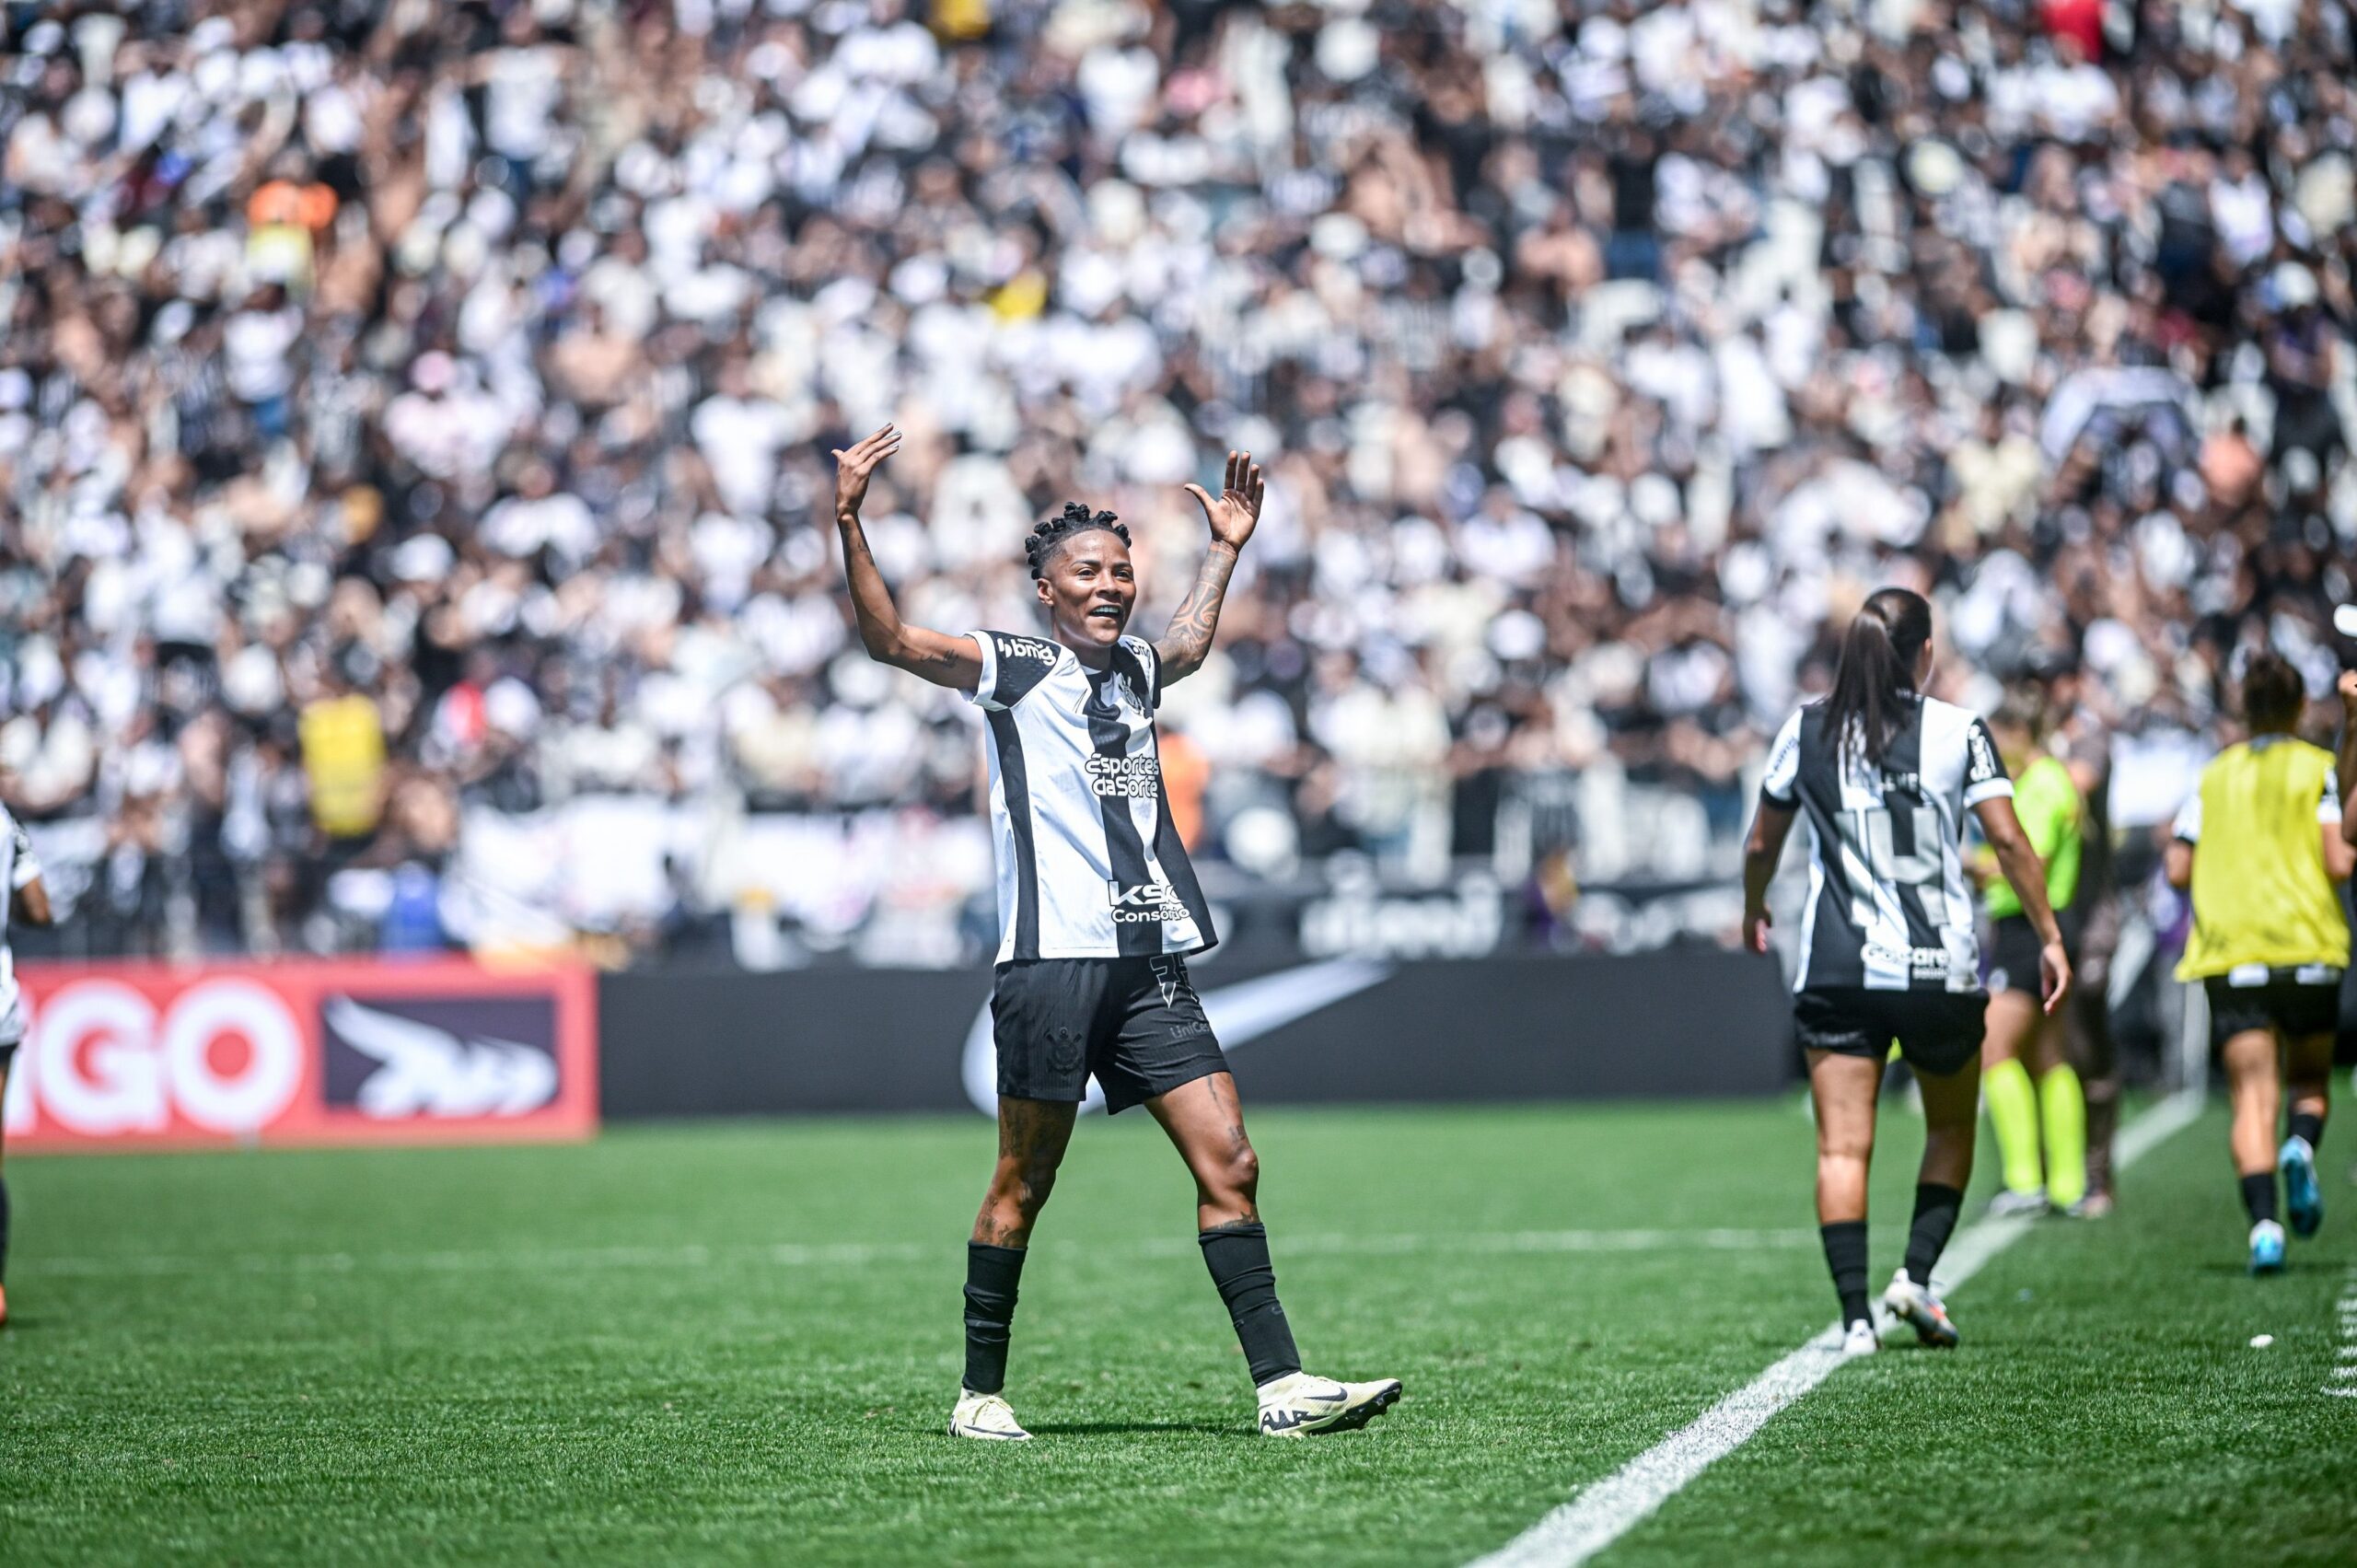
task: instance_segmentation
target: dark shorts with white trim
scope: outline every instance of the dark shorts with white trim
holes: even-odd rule
[[[2044,947],[2026,914],[2002,916],[1993,922],[1988,958],[1987,986],[1991,993],[2018,990],[2037,998],[2042,995],[2041,955]],[[2069,909],[2056,913],[2067,956],[2075,969],[2080,959],[2079,922]]]
[[[1016,960],[998,965],[991,1001],[1000,1097],[1070,1102],[1084,1100],[1089,1076],[1097,1078],[1111,1114],[1229,1068],[1180,956]]]
[[[2343,970],[2336,967],[2315,965],[2270,969],[2249,966],[2223,975],[2207,977],[2203,981],[2211,1016],[2211,1043],[2214,1051],[2237,1033],[2273,1029],[2287,1039],[2334,1033],[2339,1022],[2339,1000]]]
[[[1988,995],[1983,991],[1874,990],[1859,987],[1810,987],[1795,993],[1794,1010],[1797,1041],[1803,1050],[1882,1060],[1896,1040],[1906,1062],[1920,1074],[1944,1078],[1977,1060],[1983,1036]]]

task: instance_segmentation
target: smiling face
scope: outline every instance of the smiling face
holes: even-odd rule
[[[1092,527],[1058,543],[1037,587],[1039,601],[1048,608],[1055,639],[1083,654],[1112,647],[1122,633],[1135,604],[1136,584],[1129,547],[1109,529]]]

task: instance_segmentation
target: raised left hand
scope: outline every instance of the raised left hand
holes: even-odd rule
[[[1193,482],[1183,487],[1203,508],[1213,540],[1239,552],[1250,537],[1258,522],[1265,490],[1261,469],[1252,462],[1248,452],[1229,451],[1222,494],[1216,498]]]

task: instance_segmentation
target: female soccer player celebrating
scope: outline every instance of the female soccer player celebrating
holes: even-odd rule
[[[1959,850],[1965,810],[1973,811],[2036,932],[2045,1009],[2051,1015],[2069,989],[2070,967],[2038,862],[2012,808],[2013,787],[1985,724],[1968,712],[1919,694],[1933,667],[1931,607],[1919,594],[1889,587],[1871,595],[1844,634],[1830,697],[1800,708],[1774,741],[1746,856],[1744,939],[1754,950],[1767,950],[1767,891],[1795,817],[1805,814],[1810,830],[1810,886],[1803,917],[1794,1016],[1808,1064],[1817,1127],[1817,1201],[1825,1251],[1841,1305],[1845,1354],[1872,1353],[1879,1344],[1867,1303],[1866,1192],[1880,1079],[1887,1046],[1895,1038],[1921,1084],[1927,1135],[1906,1259],[1882,1300],[1928,1344],[1955,1345],[1958,1332],[1932,1288],[1932,1270],[1956,1223],[1971,1167],[1986,994],[1980,983],[1973,908]]]
[[[1142,1103],[1163,1127],[1195,1178],[1201,1250],[1230,1313],[1258,1389],[1261,1433],[1287,1436],[1362,1427],[1399,1398],[1398,1380],[1347,1384],[1305,1374],[1276,1293],[1266,1236],[1256,1206],[1258,1161],[1245,1132],[1237,1089],[1183,961],[1217,939],[1162,792],[1154,716],[1165,687],[1199,668],[1212,644],[1229,577],[1258,521],[1264,483],[1248,453],[1230,452],[1221,496],[1189,484],[1213,536],[1195,584],[1158,643],[1124,634],[1137,595],[1127,531],[1110,513],[1074,504],[1033,530],[1026,549],[1052,639],[981,630],[956,636],[902,623],[865,539],[859,511],[873,473],[900,446],[890,425],[840,451],[835,509],[856,621],[869,656],[962,693],[986,712],[990,742],[990,789],[1002,934],[992,1000],[998,1072],[999,1160],[970,1237],[966,1297],[966,1370],[948,1431],[972,1439],[1027,1439],[1002,1392],[1010,1330],[1029,1234],[1050,1193],[1092,1074],[1113,1113]]]
[[[2250,656],[2240,685],[2247,738],[2212,761],[2176,821],[2165,865],[2171,885],[2191,891],[2193,923],[2177,976],[2206,987],[2213,1049],[2223,1056],[2232,1108],[2231,1151],[2249,1218],[2248,1261],[2253,1274],[2273,1273],[2283,1266],[2284,1231],[2277,1216],[2276,1170],[2282,1170],[2293,1231],[2315,1235],[2323,1214],[2314,1155],[2324,1128],[2340,979],[2349,960],[2349,930],[2333,884],[2348,878],[2357,856],[2344,835],[2334,755],[2294,737],[2305,697],[2301,675],[2281,656],[2264,650]],[[2277,1120],[2285,1080],[2292,1089],[2288,1134],[2278,1148]]]

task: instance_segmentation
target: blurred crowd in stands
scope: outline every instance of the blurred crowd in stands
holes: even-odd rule
[[[1204,863],[1232,889],[1352,870],[1412,886],[1480,865],[1565,941],[1580,889],[1724,877],[1764,734],[1826,676],[1831,630],[1873,586],[1916,585],[1943,607],[1945,693],[1986,707],[2008,679],[2057,682],[2082,728],[2136,756],[2113,818],[2128,833],[2165,816],[2208,744],[2235,650],[2271,643],[2328,691],[2356,544],[2356,27],[2348,0],[155,0],[0,6],[0,795],[30,820],[87,944],[129,952],[596,941],[619,957],[726,920],[745,953],[848,946],[867,958],[953,962],[985,949],[989,875],[971,711],[860,656],[839,589],[827,450],[889,419],[910,440],[869,502],[870,536],[911,619],[946,629],[1033,626],[1020,536],[1072,496],[1116,509],[1138,534],[1149,633],[1186,587],[1202,525],[1178,487],[1242,446],[1270,464],[1270,502],[1206,671],[1172,693],[1166,769]]]

